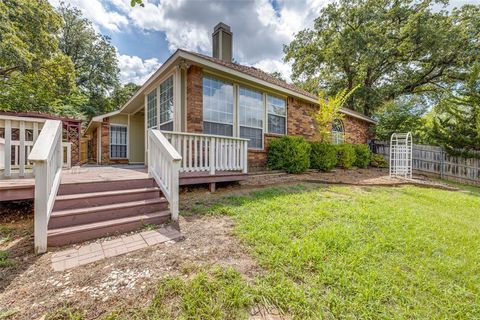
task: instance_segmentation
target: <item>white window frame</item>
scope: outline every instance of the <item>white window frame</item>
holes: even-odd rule
[[[345,128],[342,120],[338,119],[336,119],[332,122],[331,129],[331,143],[336,145],[337,144],[343,144],[345,141]],[[342,131],[334,131],[334,127],[333,126],[334,122],[338,122],[340,125]]]
[[[266,133],[265,126],[266,123],[265,118],[266,102],[265,100],[266,94],[260,90],[246,85],[238,85],[238,89],[236,93],[236,97],[237,115],[236,114],[237,121],[236,125],[238,137],[241,137],[241,127],[256,129],[260,129],[262,132],[261,136],[262,144],[261,148],[248,147],[249,150],[257,150],[261,151],[264,150],[265,142],[264,143],[265,137],[265,131]],[[262,108],[263,106],[262,115],[262,127],[254,127],[246,125],[241,125],[240,116],[240,94],[241,88],[242,88],[260,93],[262,96]]]
[[[172,122],[172,131],[174,131],[175,119],[175,79],[173,74],[172,74],[168,76],[156,87],[157,92],[157,96],[158,116],[157,114],[158,120],[158,128],[159,130],[162,125]],[[167,121],[163,122],[159,122],[161,121],[161,100],[160,102],[161,90],[160,88],[162,84],[171,79],[172,83],[171,89],[172,91],[172,112],[171,119]]]
[[[271,135],[275,135],[282,136],[287,135],[288,131],[287,119],[288,111],[288,103],[287,98],[276,95],[268,93],[266,95],[265,101],[266,117],[265,115],[266,121],[265,132]],[[285,119],[285,132],[283,133],[278,133],[270,132],[269,129],[269,116],[270,114],[275,116],[282,117]],[[285,115],[280,115],[273,113],[269,112],[269,108],[268,99],[269,96],[282,100],[285,102]]]
[[[208,74],[204,74],[202,78],[202,101],[203,99],[202,108],[202,125],[203,131],[205,130],[204,123],[206,122],[223,125],[231,125],[232,127],[232,137],[236,137],[236,122],[237,118],[236,113],[236,104],[238,99],[236,97],[236,93],[235,84],[226,79],[224,79]],[[204,91],[203,83],[203,79],[208,78],[228,84],[232,86],[232,123],[216,121],[206,121],[205,118],[205,103],[203,97],[203,89]]]
[[[128,159],[129,151],[129,130],[128,125],[123,124],[111,123],[109,126],[109,158],[112,159]],[[113,157],[112,154],[111,145],[112,147],[111,136],[111,128],[114,127],[122,127],[126,128],[126,152],[125,157]],[[117,145],[121,145],[119,144],[114,144]]]
[[[147,130],[151,128],[155,128],[156,129],[158,125],[159,112],[158,107],[159,103],[158,98],[159,100],[158,89],[159,88],[155,88],[155,89],[146,94],[146,111],[147,127],[146,125]],[[155,112],[155,123],[153,126],[149,126],[150,117],[149,112],[149,98],[148,98],[153,92],[155,95],[155,104],[154,108]]]

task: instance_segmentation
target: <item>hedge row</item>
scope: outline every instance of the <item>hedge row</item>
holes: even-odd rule
[[[268,151],[267,160],[267,164],[270,169],[277,170],[285,170],[289,173],[298,173],[303,172],[310,168],[324,171],[328,171],[337,166],[347,169],[354,167],[366,168],[369,164],[381,167],[378,163],[382,161],[375,154],[372,161],[372,155],[370,150],[366,144],[345,144],[335,145],[319,142],[308,142],[302,137],[286,136],[270,141]]]

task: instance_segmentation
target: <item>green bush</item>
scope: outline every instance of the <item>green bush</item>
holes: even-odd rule
[[[356,154],[354,146],[351,144],[341,144],[336,146],[338,163],[339,166],[345,169],[347,169],[351,168],[354,164],[356,160]]]
[[[272,140],[269,142],[267,158],[267,164],[270,169],[279,170],[285,170],[289,173],[300,173],[306,171],[310,165],[310,152],[311,148],[309,143],[302,137],[283,136],[285,137]]]
[[[372,153],[371,152],[370,148],[365,144],[356,144],[354,146],[356,154],[356,159],[354,165],[357,167],[361,168],[365,168],[369,165],[371,158]]]
[[[310,164],[310,168],[325,171],[329,171],[335,167],[337,163],[337,155],[335,146],[327,143],[319,142],[311,142]]]
[[[386,168],[388,167],[388,163],[384,156],[380,154],[372,154],[370,162],[370,165],[374,167],[382,168]]]

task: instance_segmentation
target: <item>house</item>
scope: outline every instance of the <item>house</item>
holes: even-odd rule
[[[299,135],[311,140],[319,139],[312,113],[318,109],[317,97],[293,85],[279,80],[258,69],[232,63],[233,35],[227,25],[219,23],[213,31],[213,57],[178,49],[119,110],[92,118],[86,129],[89,149],[87,153],[90,161],[101,166],[85,166],[68,170],[63,170],[62,124],[60,120],[23,118],[0,114],[0,126],[5,140],[3,157],[6,175],[0,176],[0,201],[33,198],[35,202],[34,231],[36,253],[46,252],[48,246],[59,246],[141,228],[146,224],[175,223],[178,219],[179,185],[209,183],[213,190],[216,182],[244,180],[248,173],[265,169],[268,145],[270,140],[285,135]],[[375,121],[354,111],[343,109],[344,119],[332,124],[333,142],[366,143],[370,127]],[[22,138],[28,128],[33,128],[33,139],[27,151],[25,142],[15,140],[14,132],[18,129]],[[10,151],[17,143],[21,154],[18,166],[13,168],[14,154]],[[33,164],[35,179],[28,179],[25,174],[26,164]],[[14,179],[13,172],[18,167],[20,172]]]
[[[298,87],[275,78],[256,68],[233,63],[233,35],[229,26],[219,22],[214,29],[212,37],[213,53],[212,57],[179,49],[153,74],[120,110],[94,117],[89,124],[85,134],[92,140],[91,161],[100,164],[132,164],[145,163],[147,148],[147,130],[152,128],[159,129],[163,132],[180,132],[194,134],[204,134],[248,139],[248,172],[265,170],[268,142],[273,138],[285,135],[299,135],[311,140],[318,139],[318,130],[311,114],[318,108],[318,97],[307,92]],[[366,143],[369,132],[369,126],[376,122],[372,119],[352,110],[345,108],[341,110],[345,115],[342,121],[336,121],[332,126],[333,142]]]

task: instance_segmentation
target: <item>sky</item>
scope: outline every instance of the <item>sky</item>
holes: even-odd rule
[[[236,0],[220,1],[198,0],[143,0],[145,6],[132,8],[129,0],[62,0],[66,3],[79,8],[92,23],[97,31],[110,37],[112,44],[116,47],[120,71],[120,81],[124,83],[133,82],[141,85],[177,48],[189,50],[211,55],[211,36],[214,27],[219,21],[231,26],[233,34],[233,58],[239,63],[256,67],[268,72],[276,71],[281,73],[285,79],[290,80],[291,66],[283,61],[283,46],[291,42],[296,33],[306,28],[312,27],[315,18],[323,7],[334,0]],[[454,0],[450,2],[449,8],[467,3],[479,3],[480,0]],[[61,0],[49,0],[53,6],[58,6]]]

